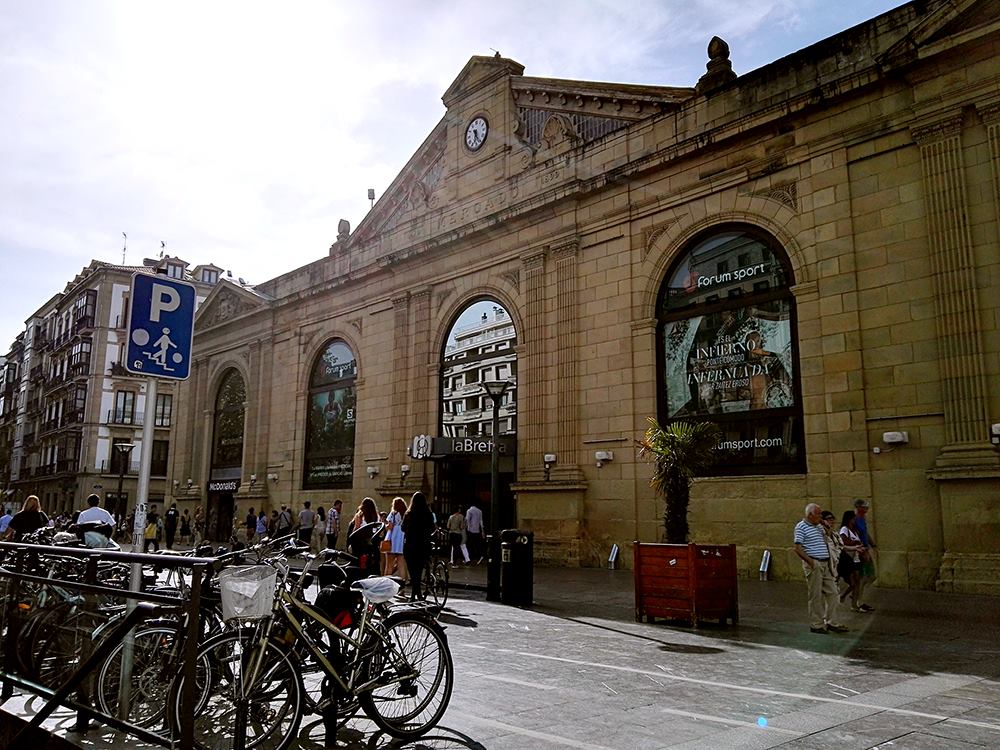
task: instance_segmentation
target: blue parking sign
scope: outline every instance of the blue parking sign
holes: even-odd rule
[[[135,273],[132,279],[131,295],[125,368],[130,372],[149,376],[182,380],[189,377],[194,318],[196,306],[196,293],[193,285],[161,275]]]

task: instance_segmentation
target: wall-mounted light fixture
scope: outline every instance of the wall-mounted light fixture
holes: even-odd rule
[[[402,464],[400,467],[401,482],[405,483],[406,478],[410,472],[411,468],[409,464]]]
[[[598,468],[602,468],[605,463],[613,461],[614,458],[613,451],[607,451],[601,450],[595,452],[595,460]]]
[[[270,473],[268,474],[267,475],[267,479],[272,482],[277,482],[279,477],[277,473]]]
[[[188,478],[186,482],[187,488],[190,489],[193,487],[193,480],[192,478]]]
[[[553,453],[546,453],[543,457],[543,463],[545,478],[548,481],[551,468],[557,461],[557,455]]]
[[[176,490],[179,486],[179,480],[174,479],[172,483],[174,489]]]
[[[251,489],[256,483],[257,479],[257,475],[255,474],[251,474],[250,477],[249,482]]]
[[[379,469],[374,466],[367,466],[366,471],[370,479],[374,479],[375,476],[379,474]]]

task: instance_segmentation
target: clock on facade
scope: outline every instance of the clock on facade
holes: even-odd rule
[[[470,121],[465,132],[465,143],[467,148],[471,151],[476,151],[480,149],[484,143],[488,134],[489,126],[485,117],[481,116],[477,116]]]

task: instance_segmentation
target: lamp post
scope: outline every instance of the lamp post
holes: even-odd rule
[[[513,384],[510,380],[482,382],[483,388],[492,401],[491,480],[490,537],[488,545],[487,586],[486,599],[497,602],[500,598],[500,555],[501,551],[499,529],[500,520],[499,509],[499,410],[503,395]]]
[[[503,396],[513,383],[507,379],[502,381],[484,381],[482,384],[492,403],[491,480],[491,530],[495,535],[499,530],[499,447],[498,443],[499,433],[499,410]]]
[[[119,462],[120,460],[118,486],[114,507],[107,510],[113,515],[117,512],[118,506],[121,500],[123,489],[123,479],[131,452],[134,449],[135,445],[131,443],[116,443],[114,447],[119,453]],[[127,506],[122,510],[123,514],[127,511]]]

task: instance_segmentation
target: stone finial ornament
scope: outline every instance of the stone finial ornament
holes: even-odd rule
[[[338,225],[337,241],[346,240],[350,234],[350,225],[349,221],[345,219],[340,219]]]
[[[733,72],[731,63],[729,59],[730,53],[729,45],[720,37],[716,36],[711,39],[708,48],[709,61],[707,65],[707,72],[699,80],[696,86],[696,94],[705,95],[736,79],[737,75]]]

